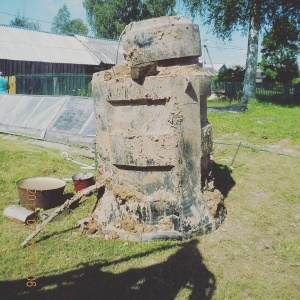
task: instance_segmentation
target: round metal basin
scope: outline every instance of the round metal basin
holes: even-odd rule
[[[78,173],[72,176],[73,183],[76,191],[76,192],[80,192],[79,191],[88,187],[94,184],[95,183],[93,174],[91,173],[85,173],[87,174],[82,173]]]
[[[34,210],[37,208],[49,209],[61,205],[63,202],[63,194],[66,182],[60,179],[53,177],[33,177],[19,180],[16,184],[18,189],[19,197],[21,206],[25,207],[30,210]]]

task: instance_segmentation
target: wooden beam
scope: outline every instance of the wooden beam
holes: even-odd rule
[[[152,62],[150,63],[145,63],[137,65],[131,67],[131,78],[135,80],[137,80],[143,78],[147,76],[155,75],[158,73],[157,68],[157,62]]]

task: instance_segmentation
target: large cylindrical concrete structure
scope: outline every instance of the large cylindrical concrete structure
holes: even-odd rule
[[[211,127],[207,119],[206,98],[210,93],[210,78],[195,60],[200,54],[200,39],[198,27],[185,18],[175,17],[162,17],[133,24],[126,29],[124,39],[123,50],[129,62],[117,65],[111,70],[99,72],[93,76],[93,87],[97,132],[97,149],[99,156],[98,179],[106,178],[108,183],[105,192],[94,214],[104,233],[113,232],[121,237],[136,240],[149,240],[159,238],[176,238],[209,232],[220,224],[222,216],[213,215],[203,195],[202,190],[210,170],[210,155],[212,150]],[[133,78],[133,68],[138,69],[138,76]]]

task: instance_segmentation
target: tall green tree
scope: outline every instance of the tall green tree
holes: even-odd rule
[[[76,34],[84,35],[88,35],[88,29],[86,25],[84,23],[82,19],[78,18],[71,20],[69,24],[69,32]]]
[[[29,19],[25,17],[20,15],[20,12],[18,12],[17,15],[14,20],[13,19],[10,23],[11,26],[15,26],[22,27],[34,30],[40,30],[40,24],[37,22],[32,22],[28,20]]]
[[[62,8],[59,9],[57,14],[54,18],[52,24],[51,30],[53,33],[57,33],[61,34],[68,33],[69,31],[70,16],[70,12],[68,10],[66,5],[64,4]]]
[[[71,33],[76,34],[87,35],[88,33],[88,28],[80,18],[75,19],[71,20],[70,15],[70,13],[66,5],[64,4],[62,8],[59,9],[57,14],[54,18],[52,24],[51,31],[54,33],[64,34]]]
[[[257,67],[258,53],[259,34],[265,26],[271,26],[279,16],[287,16],[295,22],[299,27],[300,13],[300,0],[183,0],[191,12],[192,16],[199,14],[205,21],[205,23],[213,25],[213,32],[219,37],[225,39],[230,39],[234,31],[239,30],[248,35],[248,44],[246,66],[243,89],[243,99],[246,103],[255,96],[256,71]]]
[[[285,16],[275,20],[274,24],[266,33],[263,38],[261,51],[262,55],[262,60],[260,64],[266,76],[266,80],[271,81],[283,82],[288,83],[298,76],[298,71],[297,56],[300,52],[300,45],[299,40],[300,36],[300,32],[295,23]]]
[[[238,65],[236,65],[231,68],[224,68],[218,75],[218,81],[222,82],[226,81],[231,82],[241,82],[244,80],[245,70],[242,66]]]
[[[118,38],[122,32],[126,25],[134,21],[139,21],[145,19],[162,16],[170,15],[174,15],[174,8],[177,0],[84,0],[83,4],[87,12],[88,21],[92,29],[96,36],[107,38]]]

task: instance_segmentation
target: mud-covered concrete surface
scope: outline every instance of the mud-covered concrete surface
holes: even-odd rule
[[[131,79],[131,67],[136,61],[131,61],[117,65],[110,70],[99,72],[93,76],[93,91],[96,120],[96,138],[98,157],[98,181],[108,177],[110,182],[93,215],[105,236],[110,231],[123,238],[138,240],[156,239],[160,237],[173,238],[208,232],[215,229],[221,221],[216,212],[217,200],[222,201],[220,197],[212,197],[206,202],[202,193],[210,171],[210,155],[212,148],[211,127],[207,119],[206,99],[210,92],[210,78],[194,60],[185,59],[178,63],[179,60],[158,64],[156,72],[137,80]],[[178,39],[170,34],[169,41],[176,40],[174,50],[183,46],[185,39]],[[161,39],[154,35],[151,44],[162,48]],[[169,16],[166,26],[173,30],[175,26],[169,25]],[[150,34],[153,30],[145,25],[145,30]],[[176,58],[177,54],[172,53],[167,58]],[[189,56],[189,49],[184,56]],[[186,25],[185,30],[191,30]],[[134,32],[135,36],[141,33]],[[179,22],[179,26],[185,23]]]
[[[173,17],[155,18],[132,23],[127,26],[122,40],[124,55],[125,59],[129,61],[134,65],[148,62],[166,60],[172,58],[197,57],[201,55],[201,51],[199,29],[197,25],[192,23],[188,18],[180,16]]]

